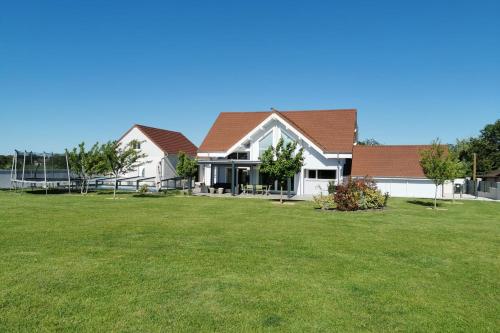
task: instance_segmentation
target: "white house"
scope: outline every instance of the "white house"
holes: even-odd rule
[[[391,196],[398,197],[409,197],[434,198],[436,188],[432,180],[426,178],[420,165],[420,151],[431,147],[426,145],[366,146],[356,145],[353,149],[352,177],[360,177],[369,176],[374,179],[382,193],[388,192]],[[440,198],[451,195],[453,189],[450,181],[443,186],[438,187],[437,195]]]
[[[123,145],[125,145],[136,139],[139,143],[138,149],[147,156],[141,160],[138,169],[123,176],[126,177],[137,177],[141,178],[150,177],[160,177],[161,180],[175,177],[176,173],[175,169],[177,162],[177,155],[181,150],[192,157],[196,156],[197,147],[181,133],[173,131],[155,128],[136,124],[129,129],[118,141]]]
[[[269,185],[272,190],[279,190],[277,184],[259,172],[260,156],[271,145],[275,146],[280,138],[289,141],[297,141],[299,146],[304,148],[304,166],[289,182],[288,189],[292,194],[304,195],[326,193],[328,182],[340,183],[344,176],[350,174],[352,151],[357,135],[356,110],[277,111],[273,109],[269,112],[224,112],[219,115],[200,147],[197,155],[200,166],[199,173],[199,180],[209,186],[223,187],[237,193],[240,184],[261,185]]]

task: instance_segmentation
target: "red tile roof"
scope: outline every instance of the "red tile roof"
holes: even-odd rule
[[[355,145],[353,151],[352,169],[351,176],[358,176],[385,177],[408,178],[426,178],[420,165],[420,151],[429,148],[429,145],[406,145],[388,146],[384,145],[380,146],[371,146]]]
[[[258,112],[224,112],[220,113],[200,147],[198,152],[222,152],[226,151],[251,131],[258,125],[273,113],[277,114],[320,148],[326,153],[351,153],[355,139],[356,119],[356,110],[352,109],[346,110],[322,110],[300,111],[280,111]]]
[[[123,135],[122,138],[129,132],[134,128],[137,128],[165,153],[172,154],[176,154],[181,151],[182,151],[191,156],[195,156],[197,151],[197,147],[188,139],[180,132],[173,131],[150,127],[142,125],[136,124]]]

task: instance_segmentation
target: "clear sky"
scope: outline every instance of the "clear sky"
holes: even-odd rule
[[[291,110],[357,108],[360,138],[374,138],[386,144],[427,143],[439,136],[444,142],[454,142],[456,138],[476,135],[482,127],[500,117],[500,1],[222,1],[19,1],[0,1],[0,153],[10,153],[14,148],[42,151],[59,151],[83,141],[90,143],[117,138],[134,123],[181,131],[196,144],[200,143],[220,111]]]

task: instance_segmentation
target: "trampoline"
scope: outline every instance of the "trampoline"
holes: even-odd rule
[[[67,188],[69,192],[71,190],[72,176],[69,167],[68,159],[66,154],[46,153],[47,152],[39,153],[15,150],[13,156],[13,160],[11,172],[11,187],[15,189],[28,187],[33,189],[40,188],[45,189],[46,193],[49,188]]]

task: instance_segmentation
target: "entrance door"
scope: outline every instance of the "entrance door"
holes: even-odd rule
[[[243,184],[245,185],[250,184],[250,177],[249,170],[246,168],[238,168],[238,184]]]

